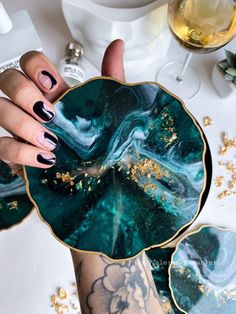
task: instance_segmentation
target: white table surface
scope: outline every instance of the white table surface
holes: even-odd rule
[[[43,222],[42,224],[35,211],[20,224],[0,233],[0,313],[9,314],[39,314],[56,313],[50,306],[50,297],[59,286],[69,289],[74,279],[72,263],[69,250],[57,241],[51,234],[47,226]],[[213,125],[204,130],[210,145],[213,159],[213,178],[222,173],[218,164],[219,160],[227,161],[236,160],[236,149],[222,158],[218,155],[218,148],[220,144],[220,133],[226,131],[231,138],[236,136],[236,100],[222,100],[212,86],[210,78],[213,65],[224,56],[224,52],[221,50],[214,53],[203,56],[198,55],[194,56],[191,62],[201,72],[202,86],[197,96],[190,101],[186,102],[186,106],[202,126],[203,116],[210,116],[213,120]],[[3,1],[10,13],[26,8],[30,14],[43,43],[45,52],[56,65],[64,53],[64,47],[71,37],[62,16],[59,0],[7,0]],[[206,203],[201,213],[190,229],[194,229],[201,224],[212,224],[233,229],[236,233],[236,196],[218,201],[217,196],[221,190],[212,183],[211,189]],[[132,73],[126,73],[127,81],[131,82],[147,80],[151,81],[155,79],[156,72],[160,66],[170,60],[184,60],[185,52],[173,42],[167,58],[150,66],[142,75],[136,76]],[[87,79],[100,73],[87,62]],[[236,39],[230,45],[231,49],[236,50]]]

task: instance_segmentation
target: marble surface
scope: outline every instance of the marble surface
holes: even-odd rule
[[[13,175],[11,169],[7,164],[0,160],[0,230],[7,229],[16,224],[21,222],[31,211],[34,205],[30,201],[27,195],[26,190],[25,183],[23,179],[16,175]]]
[[[170,285],[176,304],[184,313],[193,314],[214,314],[231,314],[236,312],[236,233],[227,230],[209,226],[203,226],[200,230],[185,237],[178,245],[176,250],[172,256],[170,268]]]
[[[30,194],[39,209],[41,216],[52,228],[55,235],[66,244],[79,250],[101,252],[113,258],[123,259],[134,256],[144,249],[154,245],[162,245],[171,239],[195,218],[200,208],[202,194],[205,188],[206,180],[205,159],[206,145],[199,127],[179,100],[154,83],[149,83],[134,85],[126,85],[110,79],[99,78],[90,81],[69,91],[55,104],[56,116],[53,121],[44,125],[58,136],[60,143],[56,151],[57,161],[56,165],[46,170],[26,167],[26,171]]]

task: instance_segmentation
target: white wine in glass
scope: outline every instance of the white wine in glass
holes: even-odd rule
[[[178,62],[171,62],[163,67],[158,74],[157,81],[166,87],[175,94],[186,99],[190,99],[199,91],[200,85],[200,79],[196,70],[189,66],[189,63],[193,52],[198,53],[209,53],[221,48],[232,40],[236,34],[236,2],[233,0],[170,0],[168,8],[168,21],[171,32],[173,36],[182,47],[190,51],[184,63]]]

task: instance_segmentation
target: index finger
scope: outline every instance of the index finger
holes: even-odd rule
[[[37,87],[43,94],[46,99],[52,102],[54,101],[66,91],[69,87],[60,75],[56,69],[47,57],[42,53],[35,51],[30,51],[22,56],[20,60],[20,64],[23,71],[30,80],[34,82]]]

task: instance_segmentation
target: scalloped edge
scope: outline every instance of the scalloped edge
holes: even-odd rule
[[[36,209],[38,215],[41,220],[49,227],[50,231],[55,238],[61,243],[68,248],[74,251],[81,253],[95,254],[99,254],[109,259],[114,262],[123,261],[134,259],[142,253],[151,249],[158,248],[164,246],[169,243],[177,237],[183,229],[191,225],[195,220],[200,212],[200,208],[203,194],[206,188],[207,174],[205,160],[206,153],[207,147],[202,131],[195,118],[186,107],[182,99],[172,93],[163,86],[156,82],[148,81],[133,83],[127,83],[111,77],[105,76],[96,76],[80,84],[74,86],[70,88],[66,91],[53,102],[53,106],[59,101],[67,94],[71,91],[88,83],[95,80],[101,80],[101,79],[113,81],[120,83],[121,85],[132,86],[147,84],[157,85],[159,87],[167,93],[179,101],[185,111],[192,120],[194,124],[197,128],[200,134],[204,147],[202,154],[202,158],[204,173],[204,180],[202,190],[199,197],[198,206],[194,215],[193,219],[179,229],[177,231],[173,236],[164,242],[144,248],[134,256],[128,257],[121,259],[115,259],[101,252],[93,251],[81,250],[73,247],[64,242],[56,236],[50,224],[46,221],[44,219],[41,214],[38,206],[31,195],[30,190],[30,186],[27,174],[26,168],[27,167],[23,166],[24,177],[26,182],[26,188],[27,194]]]
[[[223,231],[228,231],[234,233],[236,236],[236,232],[235,232],[230,229],[226,227],[219,227],[215,225],[206,224],[206,225],[199,226],[197,230],[190,232],[181,238],[176,245],[176,247],[174,251],[171,256],[171,259],[170,264],[168,270],[169,283],[169,287],[171,292],[171,296],[175,305],[177,308],[177,309],[186,314],[189,314],[179,306],[175,298],[174,293],[171,286],[171,267],[174,262],[173,263],[173,258],[179,248],[179,246],[181,243],[183,241],[188,237],[195,234],[200,233],[202,229],[207,228],[214,228]]]

